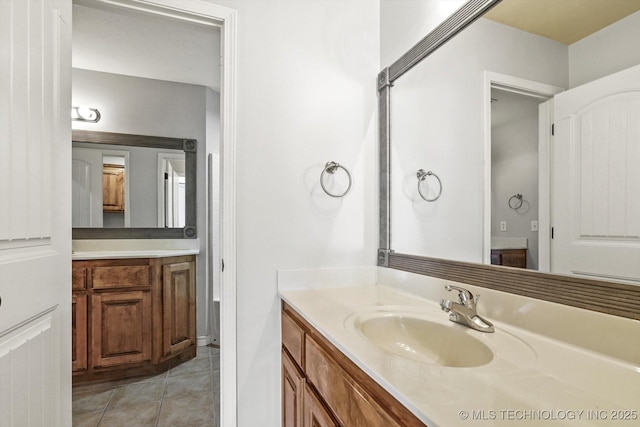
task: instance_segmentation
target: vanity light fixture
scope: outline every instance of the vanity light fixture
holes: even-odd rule
[[[96,108],[82,107],[72,107],[71,112],[71,116],[72,120],[77,121],[81,121],[97,123],[100,120],[101,116],[100,112]]]

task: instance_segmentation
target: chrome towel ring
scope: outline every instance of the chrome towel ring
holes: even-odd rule
[[[510,208],[516,210],[523,206],[523,195],[518,193],[510,198],[508,202],[508,204]]]
[[[426,173],[424,169],[419,169],[416,174],[418,181],[417,185],[418,191],[422,199],[428,202],[433,202],[439,199],[442,193],[443,188],[442,183],[440,179],[436,174],[431,171],[427,171]],[[429,199],[422,193],[421,186],[421,182],[426,180],[429,175],[435,177],[438,182],[439,188],[438,194],[433,198]]]
[[[326,162],[326,164],[321,174],[320,179],[320,183],[322,188],[326,194],[330,196],[335,198],[339,198],[344,196],[350,191],[352,184],[352,179],[350,174],[348,170],[343,166],[333,161]],[[338,169],[342,169],[346,173],[348,180],[348,185],[346,190],[342,193],[338,194],[334,194],[328,191],[324,184],[324,179],[325,173],[334,174]]]

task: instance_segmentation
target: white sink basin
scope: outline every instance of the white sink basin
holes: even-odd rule
[[[447,313],[410,307],[386,306],[368,308],[350,315],[345,322],[346,328],[379,349],[389,354],[422,363],[455,368],[467,368],[478,367],[490,364],[498,354],[501,359],[511,359],[519,363],[536,360],[534,354],[530,347],[512,335],[500,330],[493,333],[485,333],[476,331],[449,321]]]

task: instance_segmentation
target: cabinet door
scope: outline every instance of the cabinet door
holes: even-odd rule
[[[81,294],[72,294],[72,370],[75,371],[83,370],[87,369],[87,359],[88,355],[87,350],[87,296],[85,292]]]
[[[353,427],[401,427],[391,417],[387,411],[374,401],[362,386],[355,383],[351,377],[345,372],[335,360],[312,339],[307,334],[305,345],[305,372],[308,380],[320,394],[342,425]]]
[[[173,354],[195,343],[195,283],[194,278],[195,266],[192,261],[163,265],[162,275],[163,291],[163,355]]]
[[[143,362],[151,360],[152,338],[151,305],[151,292],[137,291],[135,292],[120,292],[93,294],[92,299],[92,361],[94,367],[106,367]]]
[[[124,212],[124,168],[119,165],[104,165],[103,170],[103,210],[109,212]]]
[[[282,427],[302,427],[303,423],[303,388],[305,383],[305,379],[288,353],[283,348],[282,353]]]
[[[304,419],[303,423],[303,427],[338,427],[338,426],[320,400],[306,382],[304,385],[303,414]]]

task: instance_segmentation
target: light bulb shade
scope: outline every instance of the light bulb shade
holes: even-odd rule
[[[79,121],[92,122],[96,123],[100,120],[101,116],[100,112],[96,108],[82,107],[72,107],[71,114],[71,119],[75,121]]]

